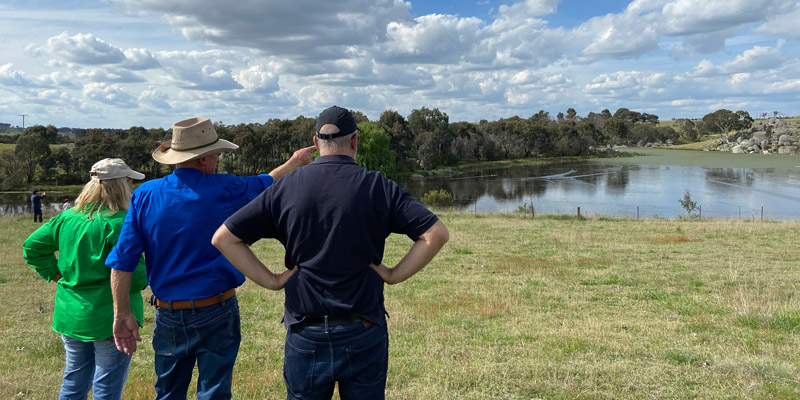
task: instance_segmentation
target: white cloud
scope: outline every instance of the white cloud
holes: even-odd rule
[[[770,35],[777,35],[783,37],[787,37],[796,39],[800,39],[800,30],[797,25],[800,20],[800,8],[797,8],[788,12],[773,16],[755,30],[758,32]]]
[[[168,101],[168,97],[165,93],[151,86],[141,92],[137,99],[138,103],[144,106],[147,106],[161,110],[168,110],[172,109],[172,108]]]
[[[245,89],[249,91],[254,91],[270,93],[275,92],[279,90],[278,79],[278,75],[272,71],[263,69],[261,65],[256,65],[248,69],[243,70],[234,76],[235,80]]]
[[[88,65],[111,64],[122,63],[125,59],[125,55],[122,50],[107,43],[91,34],[77,34],[70,37],[66,31],[59,35],[49,38],[45,44],[40,46],[32,45],[26,47],[25,51],[34,56],[38,56],[59,57],[71,62]]]
[[[525,0],[520,2],[509,5],[504,4],[499,7],[498,14],[501,15],[513,15],[536,16],[541,16],[553,13],[556,9],[556,7],[560,0]]]
[[[720,65],[716,65],[708,60],[703,60],[697,64],[690,75],[694,77],[706,77],[741,73],[780,68],[783,63],[788,60],[788,56],[782,53],[780,49],[784,43],[779,41],[779,47],[771,47],[755,46],[751,49],[746,50],[741,54],[737,55],[734,59],[724,62]]]
[[[135,98],[124,91],[122,87],[118,84],[94,83],[90,83],[85,85],[82,91],[83,96],[85,99],[100,103],[106,106],[115,106],[125,108],[132,108],[137,106]]]
[[[441,15],[436,14],[421,17],[407,23],[399,22],[390,22],[387,27],[388,42],[382,46],[389,59],[395,62],[408,63],[414,62],[427,63],[456,63],[462,60],[477,40],[482,23],[478,18],[460,18],[450,15]]]
[[[592,62],[609,58],[634,58],[658,48],[659,38],[658,25],[654,15],[650,14],[643,15],[631,14],[619,14],[593,18],[578,27],[572,32],[577,43],[586,43],[577,60],[581,62]]]
[[[665,34],[673,36],[680,36],[719,31],[737,27],[743,24],[756,22],[763,18],[773,0],[706,0],[702,1],[688,0],[677,0],[665,4],[662,10],[664,19]]]
[[[0,66],[0,83],[4,86],[19,86],[23,87],[38,86],[38,84],[33,80],[27,77],[25,73],[20,71],[12,70],[13,65],[12,63],[8,63]]]
[[[244,47],[261,50],[270,55],[290,56],[305,60],[331,60],[341,58],[348,46],[369,46],[384,39],[388,22],[410,20],[410,3],[397,0],[344,0],[336,2],[268,0],[242,0],[234,2],[165,1],[157,0],[111,0],[116,4],[123,6],[133,13],[152,12],[157,15],[163,15],[168,23],[178,28],[187,39],[218,45]]]
[[[519,14],[499,15],[489,26],[483,30],[480,43],[475,47],[474,54],[470,57],[469,61],[476,64],[489,65],[495,68],[513,67],[522,68],[535,68],[548,66],[561,58],[569,45],[569,35],[562,28],[550,29],[547,25],[547,21]]]
[[[163,69],[176,84],[187,89],[215,91],[241,89],[242,87],[233,77],[231,71],[236,66],[246,63],[247,59],[237,52],[231,51],[210,50],[205,52],[191,51],[174,51],[157,53]]]
[[[161,66],[155,57],[149,50],[141,48],[124,49],[125,60],[121,64],[122,67],[133,70],[143,70],[157,68]]]
[[[573,5],[555,0],[511,0],[482,17],[465,17],[458,2],[448,5],[447,12],[412,17],[409,2],[398,0],[343,0],[338,3],[267,0],[223,2],[140,0],[110,0],[92,11],[87,26],[75,11],[64,17],[42,5],[23,26],[12,17],[0,30],[0,51],[9,57],[0,66],[0,111],[28,102],[38,102],[42,113],[72,113],[81,104],[79,121],[124,120],[123,127],[150,121],[165,126],[177,116],[204,114],[234,122],[313,115],[333,103],[364,111],[375,119],[386,108],[407,113],[422,106],[441,108],[455,120],[491,119],[543,109],[555,113],[572,106],[582,112],[623,107],[662,114],[695,112],[716,105],[751,101],[754,108],[767,103],[774,109],[796,110],[800,64],[798,41],[784,40],[800,37],[794,21],[800,17],[800,0],[710,0],[704,3],[686,0],[634,0],[619,14],[602,1],[596,15],[581,22],[558,12]],[[14,8],[12,16],[26,16],[25,10]],[[123,16],[117,5],[130,11]]]
[[[125,83],[144,82],[143,78],[132,72],[127,70],[115,68],[96,68],[84,68],[75,73],[75,77],[83,81],[100,82],[112,82]]]

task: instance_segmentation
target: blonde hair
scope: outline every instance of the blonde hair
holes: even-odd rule
[[[132,192],[132,187],[128,181],[127,177],[100,181],[92,180],[86,184],[77,198],[75,208],[82,213],[87,214],[89,219],[92,219],[92,213],[98,213],[105,208],[112,214],[122,210],[127,212]]]

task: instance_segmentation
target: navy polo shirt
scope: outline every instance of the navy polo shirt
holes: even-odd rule
[[[285,176],[225,221],[225,226],[235,235],[247,243],[252,243],[262,238],[275,238],[285,246],[285,265],[288,270],[299,265],[299,271],[286,283],[284,324],[288,327],[310,316],[355,314],[374,323],[385,324],[385,313],[383,292],[384,283],[378,274],[369,267],[370,263],[380,264],[383,258],[385,239],[392,233],[404,234],[415,241],[439,219],[392,181],[381,176],[379,172],[369,171],[357,165],[350,156],[330,155],[317,158],[314,162]]]

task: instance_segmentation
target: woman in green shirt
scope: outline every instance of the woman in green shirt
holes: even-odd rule
[[[113,338],[113,303],[110,282],[110,269],[103,263],[118,239],[129,204],[133,179],[143,179],[144,175],[131,169],[120,159],[107,158],[93,164],[90,174],[91,178],[76,200],[76,205],[54,217],[30,235],[23,245],[23,257],[46,281],[57,281],[52,329],[62,335],[66,354],[66,365],[59,399],[85,399],[91,387],[94,399],[121,399],[122,390],[128,374],[130,356],[117,350]],[[145,263],[141,260],[134,274],[130,296],[131,309],[141,326],[143,316],[143,303],[140,291],[146,287]]]

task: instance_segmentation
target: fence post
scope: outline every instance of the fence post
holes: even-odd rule
[[[762,205],[761,210],[761,220],[763,223],[763,218],[764,208]]]
[[[700,205],[698,206],[699,212],[699,219],[702,219],[702,206]]]
[[[579,217],[581,216],[580,207],[577,207],[577,216]]]
[[[637,217],[637,220],[639,220],[639,206],[637,206],[637,215],[636,213]]]

